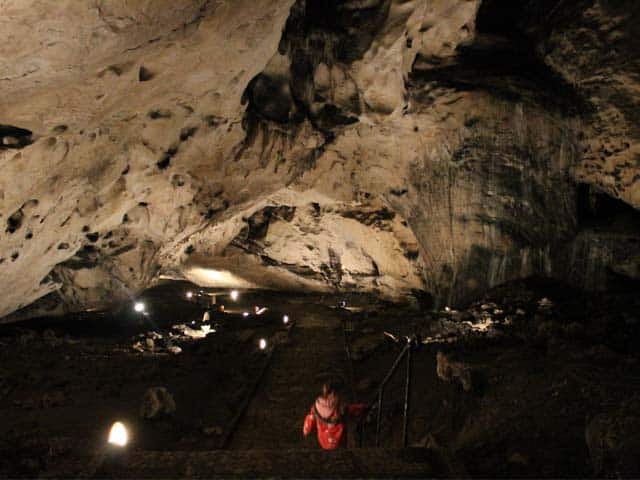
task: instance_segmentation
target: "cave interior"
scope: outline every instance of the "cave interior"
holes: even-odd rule
[[[0,478],[640,478],[640,4],[633,0],[245,0],[64,1],[0,0],[0,368]],[[333,385],[343,405],[359,406],[358,415],[336,414],[344,430],[334,452],[321,448],[315,432],[303,436],[303,422],[324,385]]]

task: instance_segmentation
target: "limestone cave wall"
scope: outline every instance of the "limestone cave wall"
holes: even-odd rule
[[[128,298],[164,278],[188,279],[203,285],[326,291],[362,291],[397,300],[419,297],[441,305],[464,303],[503,281],[538,274],[559,278],[589,289],[602,289],[617,281],[637,280],[640,270],[640,110],[639,5],[623,0],[540,1],[474,0],[286,0],[92,2],[3,1],[0,28],[0,231],[1,316],[8,322],[31,316],[103,307]]]

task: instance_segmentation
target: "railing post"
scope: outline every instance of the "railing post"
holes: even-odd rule
[[[402,350],[394,362],[392,366],[387,374],[379,386],[377,406],[378,409],[377,414],[376,427],[375,446],[378,447],[379,445],[379,436],[381,416],[382,404],[383,393],[386,385],[396,370],[401,361],[403,357],[407,352],[410,348],[410,344],[408,342]]]
[[[411,364],[412,360],[410,339],[407,348],[407,365],[406,372],[405,389],[403,427],[403,447],[407,448],[408,440],[408,411],[410,398],[411,376]]]
[[[376,424],[375,437],[375,447],[379,447],[379,436],[381,417],[381,412],[383,392],[383,388],[380,388],[378,393],[377,412]]]

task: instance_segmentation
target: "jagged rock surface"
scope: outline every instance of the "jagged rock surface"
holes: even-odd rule
[[[423,290],[438,303],[466,301],[499,282],[538,273],[559,277],[590,288],[606,287],[611,276],[638,279],[640,268],[640,171],[638,5],[632,1],[512,2],[505,0],[334,0],[175,1],[133,2],[56,2],[55,6],[33,1],[3,1],[0,23],[0,220],[7,224],[0,236],[1,315],[8,321],[45,312],[61,312],[104,306],[153,284],[161,277],[187,278],[204,285],[247,286],[319,290],[364,290],[397,300]]]

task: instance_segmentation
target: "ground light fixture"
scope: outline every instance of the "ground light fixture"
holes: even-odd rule
[[[243,317],[247,317],[249,316],[249,312],[245,312],[247,311],[243,312]]]
[[[289,317],[288,315],[284,315],[283,318],[283,322],[284,324],[288,324],[289,322]]]
[[[186,298],[188,299],[192,299],[193,297],[193,293],[192,291],[188,291],[187,293],[186,291]]]
[[[237,300],[239,296],[239,292],[236,290],[232,290],[230,293],[230,295],[231,299],[235,301]]]
[[[260,350],[265,350],[267,346],[267,342],[266,339],[262,338],[259,341],[259,346]]]
[[[135,302],[134,307],[133,306],[135,312],[141,313],[145,311],[145,304],[142,302]]]
[[[119,447],[124,447],[128,444],[129,436],[127,430],[125,426],[122,422],[116,421],[112,426],[109,432],[108,441],[109,444]]]

